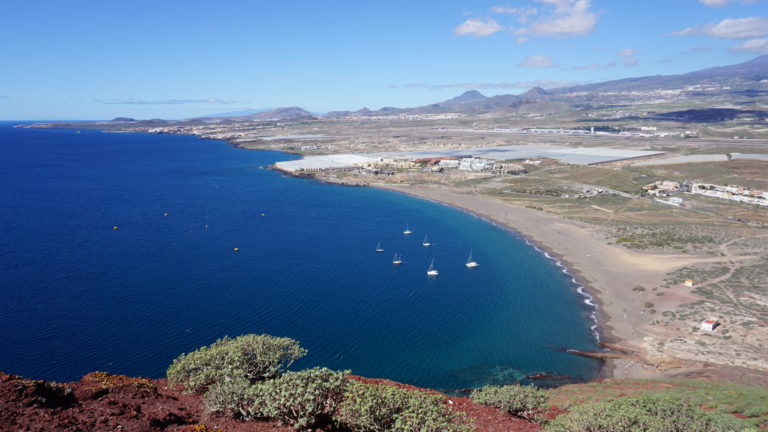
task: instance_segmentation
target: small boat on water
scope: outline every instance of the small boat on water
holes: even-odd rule
[[[466,267],[471,268],[475,268],[479,266],[479,265],[480,264],[473,260],[472,254],[472,250],[470,250],[470,253],[467,261],[465,265]]]
[[[425,237],[422,244],[425,247],[430,247],[432,244],[428,239],[426,235]]]
[[[438,270],[434,268],[434,258],[431,263],[427,272],[427,275],[430,276],[438,276],[439,274]]]
[[[412,232],[409,228],[407,224],[406,227],[406,228],[403,232],[404,235],[408,235],[412,234]]]
[[[403,264],[402,258],[400,254],[395,253],[394,258],[393,256],[392,264],[397,265],[399,265]]]
[[[376,246],[375,252],[380,253],[384,251],[384,250],[381,246],[380,242],[378,242]]]

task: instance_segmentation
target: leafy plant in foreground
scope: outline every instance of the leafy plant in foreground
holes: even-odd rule
[[[246,334],[233,339],[226,337],[218,340],[211,345],[180,356],[175,359],[166,372],[170,383],[184,385],[186,392],[202,394],[212,385],[230,380],[243,379],[252,383],[258,380],[274,376],[286,370],[294,362],[305,355],[307,351],[300,347],[299,343],[292,339],[264,335]]]
[[[342,400],[347,384],[347,380],[345,376],[349,371],[333,371],[326,368],[314,368],[298,372],[287,372],[278,378],[257,383],[249,391],[253,401],[248,411],[248,417],[265,417],[275,419],[296,429],[307,429],[323,420],[330,421]]]
[[[357,382],[351,382],[336,418],[338,422],[355,432],[466,432],[472,428],[462,424],[463,418],[460,413],[454,413],[444,406],[444,397],[406,390],[384,385],[370,385]]]
[[[239,378],[215,383],[209,387],[204,396],[204,403],[206,411],[223,414],[230,417],[237,418],[249,418],[248,406],[252,403],[253,398],[251,389],[252,384],[245,379]]]
[[[545,391],[531,386],[511,385],[505,386],[488,386],[472,391],[470,397],[474,402],[498,408],[503,410],[511,414],[526,418],[530,418],[532,414],[545,408],[548,401],[548,396]]]

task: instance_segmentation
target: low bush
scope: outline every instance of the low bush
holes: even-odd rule
[[[207,347],[203,347],[193,352],[182,355],[175,359],[167,371],[167,376],[171,384],[184,384],[185,392],[203,394],[211,385],[229,380],[244,379],[252,383],[260,379],[272,377],[286,370],[294,362],[305,355],[307,351],[300,347],[299,343],[292,339],[263,335],[247,334],[235,338],[223,337]]]
[[[579,431],[602,432],[621,432],[625,431],[642,432],[736,432],[747,430],[748,425],[732,416],[725,414],[703,411],[691,402],[665,396],[641,396],[637,397],[625,397],[606,402],[587,403],[574,408],[568,413],[560,416],[549,423],[545,429],[546,432],[564,432]]]
[[[225,415],[230,417],[247,419],[250,417],[248,409],[253,399],[251,388],[252,384],[244,379],[240,378],[215,383],[209,387],[204,396],[204,403],[206,411]]]
[[[354,432],[465,432],[472,429],[462,423],[464,417],[449,410],[444,404],[444,397],[406,390],[384,385],[370,385],[351,381],[336,419],[339,423]]]
[[[548,401],[548,396],[545,391],[531,386],[511,385],[505,386],[488,386],[475,390],[471,393],[470,397],[474,402],[502,409],[510,414],[527,418],[531,418],[531,415],[545,408]]]
[[[347,380],[344,376],[351,371],[333,371],[326,368],[315,368],[297,372],[287,372],[281,376],[271,380],[260,382],[251,387],[249,394],[254,400],[247,412],[247,417],[263,417],[275,419],[283,424],[292,426],[296,429],[307,429],[323,421],[330,421],[342,400],[347,384]]]

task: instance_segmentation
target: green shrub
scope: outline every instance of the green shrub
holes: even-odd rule
[[[691,402],[665,396],[640,396],[638,397],[626,397],[607,402],[588,403],[574,408],[568,413],[560,416],[549,423],[545,429],[546,432],[567,432],[578,431],[601,432],[621,432],[625,431],[642,432],[736,432],[746,429],[748,425],[729,415],[703,411]]]
[[[215,383],[209,387],[204,396],[204,404],[207,412],[211,412],[220,413],[230,417],[239,418],[249,418],[248,407],[252,400],[251,383],[244,379],[239,379],[227,380]]]
[[[265,335],[246,334],[233,339],[226,337],[218,340],[208,347],[203,347],[191,353],[182,355],[173,361],[167,372],[167,376],[171,384],[183,384],[186,392],[202,394],[213,384],[230,379],[244,379],[250,382],[277,375],[288,368],[295,361],[305,355],[307,351],[301,347],[297,341],[289,338],[282,338]]]
[[[292,426],[296,429],[306,429],[316,424],[321,420],[330,420],[342,400],[347,383],[345,376],[351,371],[336,372],[325,368],[314,368],[298,372],[288,372],[277,378],[257,383],[250,389],[254,400],[248,412],[248,417],[265,417],[275,419],[283,424]]]
[[[406,390],[384,385],[370,385],[351,381],[337,416],[337,421],[354,432],[461,432],[471,430],[468,426],[462,424],[463,417],[459,414],[450,411],[444,404],[444,397]]]
[[[505,411],[513,415],[529,418],[532,414],[545,408],[548,401],[548,396],[545,391],[531,386],[511,385],[505,386],[487,386],[473,391],[470,396],[473,401],[481,404],[495,407]]]

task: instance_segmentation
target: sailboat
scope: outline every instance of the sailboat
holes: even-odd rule
[[[427,275],[430,276],[438,276],[439,274],[438,270],[434,268],[434,258],[431,263],[427,272]]]
[[[376,251],[378,253],[383,252],[384,250],[381,246],[380,242],[378,242],[376,246],[375,252]]]
[[[428,247],[432,245],[433,244],[429,242],[427,236],[425,236],[425,237],[422,244],[424,247]]]
[[[470,250],[470,253],[467,261],[465,265],[466,267],[470,268],[474,268],[480,266],[478,265],[480,264],[473,260],[472,255],[472,250]]]
[[[412,234],[412,232],[409,228],[407,224],[406,227],[406,228],[403,232],[404,235],[408,235]]]
[[[403,264],[402,257],[398,254],[396,252],[393,258],[392,264],[397,265]]]

